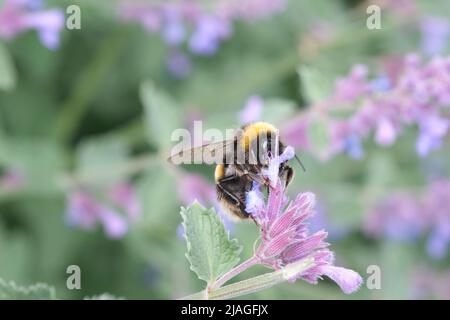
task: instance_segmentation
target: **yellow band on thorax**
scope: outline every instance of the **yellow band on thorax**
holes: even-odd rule
[[[215,169],[215,175],[214,173],[215,181],[218,182],[218,180],[224,176],[224,165],[222,164],[218,164]]]
[[[261,133],[273,132],[277,132],[277,129],[271,124],[264,122],[256,122],[245,127],[241,138],[241,146],[245,149],[243,150],[248,150],[250,143],[256,139]]]

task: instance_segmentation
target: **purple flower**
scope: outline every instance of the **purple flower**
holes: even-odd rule
[[[239,119],[240,123],[245,124],[251,123],[254,122],[259,121],[261,117],[264,105],[264,101],[261,97],[257,96],[251,96],[247,101],[245,106],[243,110],[239,113]]]
[[[128,228],[127,222],[121,217],[119,213],[114,211],[95,200],[91,195],[84,191],[77,191],[69,195],[68,202],[68,206],[66,212],[66,220],[69,225],[79,227],[86,230],[92,230],[99,221],[103,226],[107,235],[111,238],[115,239],[124,236]]]
[[[113,204],[119,208],[129,216],[131,220],[135,221],[139,219],[142,209],[133,186],[128,183],[120,183],[114,186],[113,186],[109,193],[109,196]]]
[[[413,275],[412,290],[413,298],[418,299],[441,299],[446,300],[450,299],[450,272],[447,270],[439,271],[439,272],[420,266],[415,271]]]
[[[364,150],[362,146],[360,138],[356,135],[352,134],[345,139],[345,151],[352,159],[359,160],[363,159],[364,155]]]
[[[216,194],[214,186],[201,176],[196,174],[183,173],[178,180],[178,195],[182,203],[189,206],[192,202],[197,201],[204,205],[208,205],[215,204],[216,200]]]
[[[310,235],[307,221],[314,215],[315,197],[312,193],[303,193],[298,195],[294,201],[290,202],[284,194],[284,190],[279,179],[272,180],[273,186],[270,188],[267,203],[265,201],[259,185],[254,183],[253,189],[247,194],[246,203],[246,210],[251,213],[252,217],[261,229],[261,242],[255,253],[254,259],[259,263],[277,270],[306,258],[313,258],[313,265],[303,272],[294,276],[290,281],[301,279],[314,284],[325,275],[337,283],[345,294],[353,293],[360,287],[362,280],[358,273],[348,269],[334,266],[334,255],[328,248],[328,244],[324,241],[328,234],[322,230]],[[280,164],[290,159],[294,150],[288,146],[282,156],[271,159],[278,169]]]
[[[422,50],[426,53],[430,55],[439,54],[443,52],[448,44],[448,40],[450,35],[450,25],[449,21],[445,18],[441,17],[427,17],[422,20],[420,27],[422,33],[421,46]]]
[[[358,65],[353,68],[349,75],[336,81],[334,91],[330,96],[306,109],[283,127],[283,135],[289,144],[306,149],[314,153],[320,158],[327,158],[345,151],[350,154],[357,159],[360,155],[360,142],[374,133],[375,141],[378,145],[385,146],[392,145],[403,131],[404,127],[419,125],[420,131],[416,145],[417,152],[421,156],[425,156],[431,151],[440,147],[443,139],[447,136],[450,121],[447,109],[450,104],[450,57],[434,57],[427,63],[422,62],[419,56],[415,54],[408,54],[400,60],[394,59],[382,74],[371,81],[367,76],[368,71],[365,67]],[[319,148],[315,148],[315,144],[310,141],[310,133],[318,113],[326,127],[322,130],[329,133],[329,139]]]
[[[390,77],[384,76],[383,75],[373,79],[370,83],[370,87],[372,91],[377,92],[387,92],[390,88],[391,90],[391,80],[388,78]]]
[[[56,49],[59,45],[60,33],[64,26],[65,17],[63,12],[59,9],[41,10],[35,10],[36,7],[30,6],[31,1],[17,0],[5,0],[4,6],[0,8],[0,38],[7,39],[11,39],[20,33],[33,29],[37,30],[38,34],[43,45],[50,49]]]
[[[231,25],[229,21],[220,17],[212,15],[203,15],[199,20],[191,37],[189,42],[189,46],[192,52],[199,55],[210,55],[214,54],[217,50],[219,46],[220,42],[227,38],[231,35]]]
[[[375,139],[376,143],[383,146],[387,146],[392,145],[395,141],[397,134],[393,124],[390,120],[389,120],[385,118],[379,120],[376,131],[375,135]]]
[[[392,240],[410,240],[417,239],[426,228],[427,221],[426,217],[422,215],[423,211],[414,198],[406,194],[399,194],[390,197],[381,203],[372,211],[368,215],[364,227],[366,233],[373,236],[383,235]]]
[[[185,78],[191,73],[192,69],[192,64],[190,58],[185,54],[181,52],[177,51],[170,53],[167,59],[167,68],[171,75],[178,79],[182,79]]]
[[[349,77],[339,79],[336,83],[336,90],[335,95],[337,100],[340,100],[346,102],[354,100],[358,98],[367,93],[370,87],[367,82],[367,78],[368,72],[367,67],[363,65],[355,65],[351,71]]]
[[[310,120],[309,114],[300,114],[293,119],[289,121],[286,125],[280,128],[281,134],[283,136],[284,140],[287,144],[300,149],[305,150],[309,149],[311,146],[308,135],[308,129],[310,124]]]
[[[0,176],[0,190],[2,191],[9,192],[13,192],[19,189],[25,185],[26,184],[26,180],[23,174],[18,171],[10,169],[9,169]]]
[[[427,241],[426,247],[428,255],[436,259],[440,259],[444,258],[447,254],[450,241],[450,235],[448,230],[442,230],[442,226],[436,226],[436,230],[433,230]],[[444,226],[445,229],[448,229],[448,226]]]
[[[133,187],[129,184],[125,183],[121,183],[112,187],[106,194],[104,200],[100,201],[92,194],[85,190],[77,190],[69,194],[67,201],[66,216],[66,222],[71,226],[87,230],[91,230],[95,228],[97,224],[102,225],[108,237],[115,239],[121,238],[127,233],[130,223],[137,221],[141,213],[141,207],[139,203]]]
[[[313,214],[315,203],[315,196],[311,193],[304,193],[297,196],[295,200],[289,203],[283,193],[283,189],[279,181],[269,193],[267,204],[260,197],[260,201],[254,201],[251,212],[253,218],[261,228],[261,243],[255,253],[255,257],[259,263],[277,270],[296,262],[309,257],[314,259],[313,265],[307,270],[291,279],[292,283],[299,278],[315,285],[324,274],[337,283],[345,294],[349,294],[357,290],[363,282],[359,274],[351,270],[334,266],[334,255],[328,248],[328,244],[324,241],[327,235],[326,231],[319,231],[313,234],[309,233],[307,221]],[[259,194],[256,189],[254,196]]]
[[[449,128],[450,122],[449,120],[434,116],[428,116],[421,120],[420,121],[420,132],[419,136],[417,140],[416,147],[417,153],[422,157],[426,156],[432,151],[439,148],[442,144],[442,140],[447,133]]]
[[[185,37],[185,28],[183,24],[183,18],[182,13],[177,10],[176,7],[167,7],[165,11],[165,23],[164,27],[162,31],[163,37],[166,43],[171,46],[175,46],[180,44],[184,41]]]
[[[392,195],[383,201],[370,211],[365,220],[364,229],[367,234],[376,237],[384,236],[390,239],[399,241],[410,241],[419,239],[421,237],[426,236],[426,249],[429,256],[435,259],[441,259],[446,256],[450,242],[450,206],[448,200],[450,197],[450,180],[441,179],[433,182],[426,188],[423,194],[417,195],[404,192]]]
[[[448,180],[440,179],[433,182],[431,184],[427,189],[426,195],[423,201],[430,221],[430,234],[427,243],[427,251],[430,256],[436,259],[444,258],[447,254],[448,250],[447,250],[450,243],[450,207],[448,200],[450,197],[450,181]]]
[[[309,220],[309,229],[313,232],[319,231],[323,229],[327,230],[328,238],[335,240],[339,240],[345,237],[349,233],[349,229],[345,226],[337,225],[335,222],[330,220],[327,214],[326,208],[322,206],[317,206],[315,213]]]
[[[120,12],[121,18],[125,21],[137,21],[142,24],[143,27],[150,32],[156,32],[160,30],[163,23],[163,16],[161,10],[158,8],[153,7],[149,7],[142,5],[133,4],[128,4],[120,7]]]

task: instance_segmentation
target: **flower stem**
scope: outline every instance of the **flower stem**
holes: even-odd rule
[[[182,298],[181,300],[202,300],[209,299],[213,300],[224,299],[229,299],[256,292],[269,288],[275,285],[294,278],[308,269],[314,264],[314,259],[310,257],[288,265],[282,269],[269,273],[258,276],[226,286],[220,288],[207,291],[208,289],[199,292]]]
[[[209,286],[209,289],[212,290],[219,288],[225,283],[237,275],[241,273],[249,268],[254,265],[258,263],[258,257],[254,256],[239,265],[229,271],[216,280],[216,281]]]
[[[161,160],[159,155],[146,154],[130,159],[125,162],[108,166],[105,166],[100,169],[97,169],[81,173],[72,174],[68,174],[61,176],[59,182],[62,188],[71,188],[75,186],[87,184],[88,185],[95,184],[101,182],[111,174],[111,172],[119,173],[127,176],[135,174],[145,169]]]

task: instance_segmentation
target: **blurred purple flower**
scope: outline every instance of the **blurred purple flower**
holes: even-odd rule
[[[375,135],[375,139],[376,143],[382,146],[387,146],[392,145],[395,141],[397,134],[393,124],[389,119],[383,118],[378,121],[378,123]]]
[[[231,35],[231,24],[229,21],[218,16],[210,15],[204,15],[198,20],[193,33],[189,41],[189,47],[192,52],[199,55],[211,55],[215,53],[218,49],[220,43]]]
[[[175,46],[180,45],[184,41],[185,37],[185,28],[183,24],[183,18],[182,13],[177,10],[176,7],[166,7],[165,14],[165,24],[162,33],[164,39],[167,44],[171,46]]]
[[[64,27],[65,17],[63,11],[59,9],[39,10],[40,6],[37,6],[38,2],[27,1],[23,0],[6,0],[0,10],[0,38],[7,39],[11,39],[21,33],[31,29],[36,29],[43,45],[50,49],[56,49],[59,45],[60,33]]]
[[[411,291],[414,299],[443,299],[447,300],[450,299],[450,272],[447,270],[445,270],[438,272],[429,269],[424,266],[419,266],[413,274],[413,278]]]
[[[327,215],[327,211],[323,206],[317,205],[315,213],[309,220],[309,228],[311,232],[316,232],[322,230],[327,230],[328,238],[334,240],[338,240],[343,238],[349,233],[349,229],[347,227],[338,225],[333,221],[331,221]]]
[[[129,3],[120,7],[120,14],[121,18],[125,21],[138,21],[147,31],[152,32],[158,32],[162,28],[163,22],[163,16],[158,8],[153,7],[149,7],[143,4],[133,4]]]
[[[444,258],[447,254],[450,240],[450,234],[447,230],[443,231],[441,226],[436,226],[436,230],[433,230],[428,238],[426,246],[428,255],[436,259],[440,259]],[[448,229],[448,226],[444,226],[445,229]]]
[[[389,239],[401,241],[406,240],[413,240],[418,238],[424,231],[427,225],[426,217],[422,215],[423,211],[420,205],[415,200],[415,198],[405,194],[399,194],[390,197],[381,203],[372,211],[368,215],[365,222],[364,229],[366,233],[372,236],[378,236],[382,235]]]
[[[263,110],[264,105],[264,101],[261,97],[257,96],[251,96],[247,101],[245,106],[243,110],[239,113],[239,120],[241,124],[246,124],[258,121],[261,117]]]
[[[353,134],[346,137],[345,142],[345,148],[344,146],[345,151],[352,159],[356,160],[360,160],[364,158],[364,150],[360,139],[357,135]]]
[[[362,96],[369,91],[370,87],[367,82],[367,78],[368,72],[367,67],[363,65],[357,65],[353,67],[349,76],[344,78],[338,79],[336,83],[335,99],[345,102],[352,101]]]
[[[107,235],[111,238],[116,239],[124,236],[128,228],[127,222],[118,213],[98,202],[89,194],[84,191],[77,191],[69,195],[68,202],[68,206],[66,210],[66,221],[70,226],[77,227],[87,230],[92,230],[99,221],[103,226]]]
[[[418,125],[420,130],[416,143],[416,150],[420,156],[425,156],[431,151],[440,147],[444,138],[448,135],[450,119],[447,110],[450,103],[450,57],[434,57],[427,63],[423,63],[417,54],[409,54],[401,59],[391,58],[389,63],[384,64],[388,67],[379,76],[372,80],[367,77],[367,68],[359,65],[353,67],[349,75],[336,81],[334,92],[327,98],[308,108],[298,116],[282,127],[282,133],[288,143],[294,146],[314,152],[321,158],[328,159],[332,156],[344,152],[348,153],[352,158],[358,159],[360,155],[360,142],[374,132],[375,142],[379,145],[385,146],[392,145],[403,131],[404,127]],[[309,141],[309,130],[318,114],[325,120],[330,139],[320,150],[314,149],[315,145]]]
[[[428,188],[423,202],[430,218],[430,235],[427,244],[427,252],[434,258],[439,259],[443,258],[447,255],[450,242],[450,205],[448,200],[450,199],[450,180],[440,179],[432,182]]]
[[[432,151],[439,148],[442,144],[442,140],[447,133],[449,128],[450,122],[449,120],[434,116],[428,116],[421,119],[419,123],[420,127],[420,132],[419,136],[417,140],[416,147],[417,153],[422,157],[426,156]]]
[[[196,174],[183,173],[181,177],[178,180],[178,194],[180,199],[183,204],[188,205],[197,200],[199,202],[204,205],[210,205],[216,203],[216,194],[214,186],[201,176]]]
[[[287,144],[293,146],[302,150],[306,150],[310,148],[310,144],[308,134],[308,130],[310,122],[309,118],[309,114],[300,114],[293,119],[289,121],[286,125],[280,128],[281,134]]]
[[[261,228],[261,243],[255,253],[255,257],[259,263],[278,270],[288,265],[309,257],[314,259],[313,266],[300,274],[295,275],[290,281],[301,279],[314,284],[325,275],[337,283],[345,294],[349,294],[357,290],[363,282],[359,274],[351,270],[334,266],[334,255],[328,248],[328,244],[324,241],[327,235],[325,231],[319,231],[313,234],[309,234],[307,220],[312,216],[315,203],[315,196],[311,193],[305,193],[298,195],[296,199],[289,204],[279,181],[270,192],[266,205],[258,188],[253,190],[253,196],[247,197],[255,199],[259,197],[259,201],[252,200],[251,204],[247,203],[253,218]]]
[[[112,187],[106,194],[105,202],[97,200],[92,194],[84,190],[76,190],[68,195],[66,213],[66,222],[71,226],[87,230],[92,230],[98,223],[102,225],[108,237],[115,239],[123,237],[128,230],[129,224],[136,221],[140,216],[141,212],[141,208],[133,187],[127,183],[121,183]]]
[[[121,209],[125,213],[129,216],[132,221],[138,220],[141,215],[141,206],[137,197],[136,192],[132,184],[123,182],[113,186],[109,193],[109,197],[114,205]]]
[[[0,177],[0,190],[4,191],[5,192],[13,192],[19,189],[25,185],[26,183],[26,179],[24,175],[20,172],[15,170],[9,169],[4,172]]]
[[[391,80],[386,76],[382,75],[370,81],[370,87],[373,92],[385,92],[391,89]]]
[[[178,79],[182,79],[186,77],[191,73],[192,69],[192,64],[190,58],[185,54],[181,52],[177,51],[173,52],[168,56],[167,61],[167,68],[171,75]]]
[[[232,32],[232,25],[235,20],[245,20],[252,21],[280,11],[285,8],[285,0],[242,0],[220,1],[206,5],[192,0],[185,1],[165,1],[158,3],[135,3],[131,1],[124,1],[119,7],[119,14],[126,21],[137,21],[145,27],[149,32],[160,32],[162,37],[167,44],[180,50],[182,44],[187,41],[191,52],[198,55],[211,55],[216,53],[222,41],[229,38]]]
[[[440,17],[427,17],[423,19],[420,26],[422,35],[421,44],[422,51],[430,55],[438,54],[443,53],[447,46],[450,34],[450,24],[447,18]]]
[[[372,210],[366,217],[364,228],[366,234],[375,237],[379,237],[384,236],[389,239],[395,240],[408,241],[415,240],[421,237],[427,236],[426,249],[429,256],[435,259],[443,259],[447,254],[450,243],[450,205],[448,199],[450,199],[450,180],[440,179],[429,184],[423,194],[419,196],[407,193],[403,193],[395,194],[384,200]]]

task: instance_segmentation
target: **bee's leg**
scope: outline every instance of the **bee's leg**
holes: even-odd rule
[[[248,176],[249,178],[258,183],[261,185],[270,186],[270,181],[267,179],[261,176],[260,176],[256,173],[251,172],[247,170],[240,165],[236,165],[236,170],[239,174]]]
[[[282,168],[282,169],[280,173],[280,177],[282,181],[283,183],[284,181],[284,187],[287,188],[287,187],[293,179],[294,173],[293,169],[290,166],[286,165]]]
[[[232,192],[225,187],[224,183],[227,182],[234,180],[237,177],[234,175],[230,175],[232,176],[225,177],[219,180],[217,184],[217,186],[220,190],[221,191],[234,201],[235,201],[237,205],[241,206],[242,204],[242,203],[239,198],[235,196]]]
[[[255,225],[259,227],[259,224],[258,223],[252,215],[250,214],[249,216],[255,224]]]

